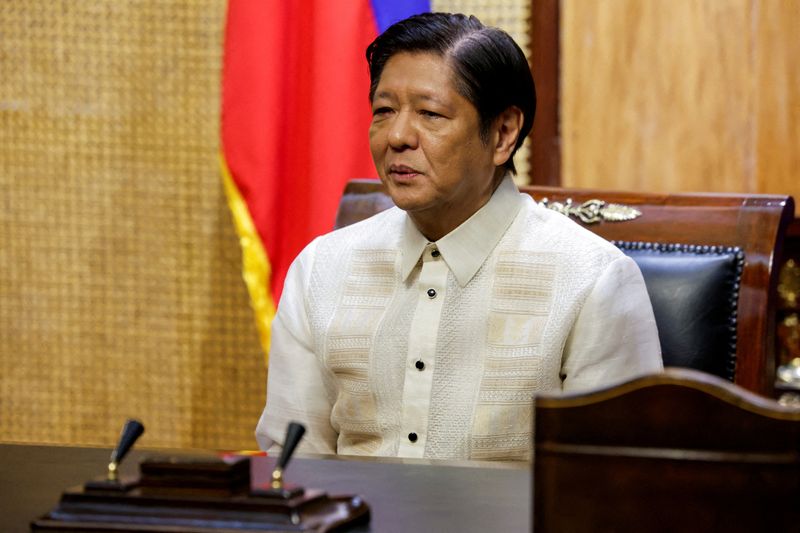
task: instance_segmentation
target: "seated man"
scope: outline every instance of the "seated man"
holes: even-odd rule
[[[483,26],[475,17],[424,13],[392,25],[367,48],[373,118],[369,133],[371,149],[378,173],[397,207],[314,240],[292,264],[273,325],[266,407],[256,430],[262,449],[281,443],[287,422],[294,419],[308,426],[305,451],[342,454],[460,459],[523,460],[531,457],[532,395],[540,391],[577,390],[604,385],[662,368],[656,326],[643,279],[635,263],[611,244],[520,194],[512,179],[513,155],[531,129],[536,105],[533,81],[524,53],[504,31]]]

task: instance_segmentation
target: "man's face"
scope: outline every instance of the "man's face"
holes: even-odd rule
[[[371,152],[378,172],[395,204],[408,212],[425,236],[434,241],[452,230],[486,203],[493,192],[493,178],[496,167],[492,146],[495,135],[491,133],[489,144],[479,138],[479,116],[476,108],[455,90],[452,70],[444,59],[432,53],[403,53],[393,55],[385,65],[372,102],[373,117],[370,129]]]

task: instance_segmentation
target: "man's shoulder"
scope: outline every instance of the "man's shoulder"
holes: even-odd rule
[[[395,246],[399,238],[404,222],[405,213],[397,207],[392,207],[368,218],[318,237],[315,244],[319,248],[331,248],[343,251],[350,249],[375,248],[385,248],[389,246]]]
[[[529,249],[561,255],[568,261],[581,260],[585,261],[607,263],[624,255],[616,246],[564,215],[536,204],[532,199],[528,198],[516,222],[512,228],[520,247],[524,249]]]
[[[366,219],[317,237],[304,248],[293,261],[287,279],[300,279],[306,287],[312,278],[318,283],[333,285],[341,284],[341,276],[345,274],[355,253],[365,257],[383,257],[388,255],[394,257],[397,252],[399,238],[405,215],[403,211],[393,207]]]

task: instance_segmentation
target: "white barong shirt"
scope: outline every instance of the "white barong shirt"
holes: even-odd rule
[[[539,206],[527,195],[520,194],[510,177],[506,177],[485,206],[452,232],[433,244],[427,241],[406,213],[396,207],[316,239],[299,255],[290,268],[272,330],[266,405],[255,434],[263,450],[282,442],[288,421],[297,420],[308,428],[302,449],[316,453],[483,460],[527,460],[532,451],[532,395],[537,392],[586,390],[662,369],[658,336],[650,302],[639,268],[614,246],[560,214]]]

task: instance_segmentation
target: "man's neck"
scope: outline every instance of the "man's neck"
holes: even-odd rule
[[[442,238],[461,225],[484,206],[486,205],[501,183],[506,173],[504,167],[497,167],[489,193],[477,207],[465,212],[460,211],[458,206],[446,206],[433,210],[422,210],[408,213],[410,217],[420,232],[431,242],[435,242]]]

